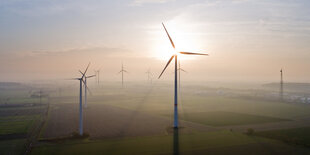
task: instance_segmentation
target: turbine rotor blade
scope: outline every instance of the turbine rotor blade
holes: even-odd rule
[[[165,67],[158,78],[159,79],[162,75],[168,66],[175,56],[174,54],[169,60]]]
[[[97,75],[90,75],[92,76],[88,76],[85,78],[90,78],[95,76]]]
[[[86,88],[90,94],[91,96],[92,94],[92,92],[91,91],[83,79],[82,80],[83,84],[87,87]]]
[[[84,77],[84,73],[80,70],[79,71]]]
[[[181,67],[180,70],[186,73],[188,72],[183,69]]]
[[[85,69],[83,76],[82,77],[83,79],[90,65],[90,61],[86,69],[86,71]]]
[[[67,80],[80,80],[80,78],[70,78],[68,79],[64,79]]]
[[[208,54],[201,53],[197,53],[187,52],[181,52],[183,51],[179,52],[179,53],[189,55],[203,55],[208,56]]]
[[[175,50],[175,46],[166,28],[163,22],[162,24],[167,34],[172,45]]]

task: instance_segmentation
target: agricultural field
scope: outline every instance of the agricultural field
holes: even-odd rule
[[[289,144],[307,146],[305,147],[310,147],[310,127],[302,127],[302,128],[284,129],[276,130],[264,131],[255,133],[256,136],[259,136],[268,138],[275,139],[285,142]]]
[[[238,113],[231,112],[217,111],[209,111],[211,112],[206,112],[190,113],[185,116],[181,116],[180,119],[192,122],[195,122],[207,125],[216,126],[240,125],[249,124],[259,124],[272,122],[285,121],[290,121],[286,119],[284,119],[271,117],[255,115]]]
[[[38,118],[40,116],[36,115],[26,115],[24,116],[13,116],[1,117],[0,120],[0,135],[13,134],[25,133],[26,134],[27,132],[34,123]]]
[[[79,115],[78,94],[75,95],[71,90],[63,91],[61,96],[56,95],[50,99],[50,110],[48,118],[37,144],[32,151],[32,154],[71,154],[80,153],[99,154],[90,150],[95,150],[112,154],[121,154],[125,152],[135,154],[169,154],[173,153],[173,136],[172,132],[173,112],[173,91],[169,85],[163,86],[143,86],[134,84],[122,89],[114,85],[107,85],[103,88],[91,87],[93,94],[88,96],[88,104],[87,108],[83,108],[84,131],[91,136],[83,140],[67,140],[59,142],[49,141],[54,139],[66,137],[73,133],[78,131],[78,119]],[[240,154],[245,154],[251,150],[255,150],[257,154],[267,153],[271,152],[275,153],[288,154],[295,152],[308,153],[309,150],[303,146],[291,146],[279,140],[245,135],[247,129],[252,128],[256,134],[258,132],[279,129],[289,129],[299,127],[310,126],[308,119],[310,115],[310,107],[305,105],[289,104],[276,101],[256,100],[240,97],[233,97],[216,95],[215,90],[209,88],[205,88],[207,95],[190,89],[182,91],[179,104],[180,128],[179,135],[180,145],[182,145],[182,154],[186,154],[210,152],[222,154],[233,151]],[[150,146],[156,146],[161,149],[150,149]]]
[[[20,139],[6,140],[0,140],[0,154],[7,155],[12,155],[10,154],[14,155],[23,154],[25,151],[25,145],[27,142],[26,138],[18,138]]]
[[[43,122],[42,116],[46,112],[47,108],[46,104],[39,104],[38,98],[31,98],[29,93],[31,89],[26,86],[19,84],[7,84],[4,86],[2,82],[0,85],[0,93],[1,91],[0,100],[0,154],[24,154],[28,146],[33,140],[32,138],[38,134],[39,134],[39,130],[38,126]],[[42,99],[42,103],[46,103],[46,99]]]
[[[103,104],[95,104],[93,105],[89,105],[88,108],[84,108],[83,118],[84,122],[84,128],[85,132],[89,133],[92,138],[109,138],[126,137],[139,136],[162,135],[167,135],[167,128],[170,128],[172,121],[167,117],[152,115],[139,111],[135,111]],[[77,104],[71,104],[67,103],[52,106],[47,124],[43,136],[40,138],[48,138],[63,137],[68,135],[73,132],[78,130],[78,123],[79,112]],[[187,122],[182,122],[183,125],[188,127],[185,131],[190,132],[193,128],[197,128],[197,130],[209,131],[214,130],[212,127],[202,126],[203,125]]]
[[[86,139],[69,139],[72,134],[78,132],[79,120],[79,107],[77,87],[65,87],[60,93],[56,91],[50,93],[49,106],[34,104],[30,106],[6,107],[1,108],[0,118],[1,134],[15,136],[5,140],[6,136],[2,136],[2,142],[11,142],[2,147],[12,148],[20,146],[20,150],[26,151],[22,143],[27,145],[29,137],[34,140],[29,152],[33,154],[81,154],[85,153],[92,154],[99,154],[103,152],[110,154],[173,154],[175,146],[179,146],[178,151],[184,154],[204,154],[208,153],[223,154],[230,152],[238,154],[246,154],[254,149],[256,154],[277,153],[275,154],[309,153],[309,148],[304,145],[291,146],[279,138],[257,135],[265,132],[298,128],[305,128],[310,126],[310,107],[302,104],[290,104],[276,101],[253,99],[242,96],[217,95],[218,89],[200,86],[196,89],[185,85],[179,96],[179,117],[180,128],[176,136],[173,132],[172,126],[173,120],[173,90],[171,86],[166,84],[142,85],[132,83],[123,88],[115,84],[106,85],[102,87],[90,86],[91,92],[88,96],[88,105],[83,110],[83,122],[84,132],[90,135]],[[17,105],[32,104],[31,100],[38,102],[37,99],[23,99],[22,95]],[[253,129],[254,135],[245,134],[249,128]]]
[[[33,150],[31,154],[35,155],[44,154],[97,154],[108,154],[112,155],[123,154],[172,154],[178,152],[181,154],[203,154],[207,153],[216,154],[247,154],[252,151],[252,154],[276,154],[289,154],[293,153],[302,154],[308,154],[310,150],[302,147],[293,147],[281,142],[264,138],[254,137],[244,135],[244,134],[227,131],[218,131],[214,132],[200,132],[180,134],[177,139],[173,133],[165,136],[153,136],[141,137],[121,138],[98,140],[75,140],[58,143],[42,143]]]
[[[26,151],[26,147],[30,141],[31,136],[38,134],[35,132],[38,132],[37,128],[38,124],[42,121],[40,116],[39,114],[33,115],[31,112],[31,108],[28,107],[27,110],[23,108],[23,112],[24,111],[30,111],[29,114],[23,114],[15,115],[14,110],[8,110],[14,112],[11,116],[8,115],[0,117],[0,143],[4,144],[2,146],[1,144],[0,154],[21,154]],[[40,110],[43,112],[43,109]],[[37,111],[37,108],[36,110],[33,111]]]
[[[283,103],[278,101],[272,101],[249,99],[241,97],[230,97],[217,95],[214,93],[218,90],[213,90],[208,87],[194,90],[187,90],[185,88],[181,90],[179,101],[180,116],[181,115],[189,113],[216,111],[232,112],[237,113],[271,117],[287,119],[301,119],[310,117],[310,106],[306,105],[299,105]],[[118,91],[116,89],[113,93],[113,88],[107,95],[104,90],[103,90],[98,97],[94,92],[94,97],[89,99],[89,103],[96,104],[107,104],[132,110],[137,110],[158,115],[167,115],[171,114],[171,110],[173,107],[173,87],[171,86],[156,85],[152,87],[147,87],[137,86]],[[200,93],[205,92],[207,93]]]
[[[207,154],[234,155],[281,155],[310,154],[310,0],[144,0],[0,0],[0,155],[94,155],[203,155]]]

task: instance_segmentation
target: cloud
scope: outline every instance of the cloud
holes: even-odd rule
[[[125,52],[127,56],[133,54],[133,51],[129,50],[130,49],[118,48],[101,47],[93,46],[86,46],[84,47],[80,47],[70,48],[55,50],[35,50],[29,53],[28,52],[28,56],[36,56],[34,57],[43,56],[62,56],[79,55],[84,57],[97,55],[101,55],[106,57],[113,56],[117,56],[124,55]]]

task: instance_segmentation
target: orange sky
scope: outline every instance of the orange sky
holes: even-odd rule
[[[0,65],[0,81],[58,80],[78,76],[78,70],[84,68],[88,62],[92,62],[89,74],[93,74],[93,70],[102,67],[102,80],[115,80],[120,76],[116,74],[120,69],[121,62],[124,62],[126,69],[131,73],[127,75],[128,80],[137,80],[146,78],[145,72],[150,68],[156,77],[157,77],[169,59],[172,48],[163,28],[161,22],[165,23],[168,30],[178,49],[186,51],[210,53],[210,57],[191,57],[182,60],[182,67],[190,73],[184,75],[184,80],[191,81],[229,81],[272,82],[279,80],[279,69],[284,68],[284,80],[292,82],[310,82],[310,51],[310,19],[309,2],[305,0],[291,1],[280,1],[237,0],[229,1],[221,0],[188,2],[190,1],[164,0],[160,1],[144,0],[109,2],[101,2],[94,0],[87,1],[78,0],[73,2],[68,0],[63,1],[57,0],[51,2],[21,1],[12,1],[4,0],[0,5]],[[171,80],[172,65],[163,76],[163,80]]]

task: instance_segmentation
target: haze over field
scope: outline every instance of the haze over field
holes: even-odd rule
[[[106,154],[112,155],[127,154],[166,154],[182,155],[201,154],[280,154],[310,154],[310,45],[310,0],[116,0],[0,0],[0,154],[49,155],[85,154],[89,155]]]
[[[187,1],[183,0],[124,0],[120,1],[76,0],[56,0],[50,1],[28,0],[0,0],[0,81],[55,80],[78,76],[77,70],[83,68],[89,61],[93,62],[91,70],[102,67],[102,79],[111,81],[119,78],[117,74],[123,61],[126,69],[131,73],[125,78],[130,81],[146,79],[145,71],[150,68],[157,77],[168,59],[172,50],[171,46],[162,27],[161,22],[164,22],[177,47],[183,51],[204,52],[209,53],[210,57],[192,57],[182,60],[182,67],[191,73],[183,76],[183,81],[224,81],[271,82],[278,81],[280,68],[284,68],[284,80],[294,82],[309,82],[310,34],[310,2],[306,0],[234,0],[230,1],[226,0]],[[172,69],[171,65],[163,80],[172,80]]]

